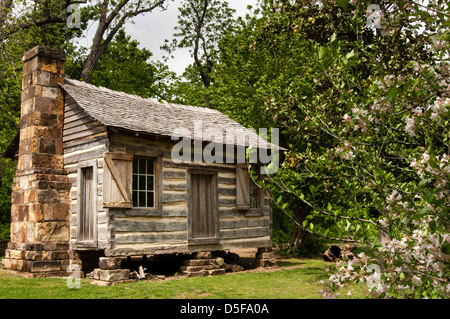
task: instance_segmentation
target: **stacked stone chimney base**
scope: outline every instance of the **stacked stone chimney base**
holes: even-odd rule
[[[2,263],[2,268],[26,273],[32,277],[52,277],[67,276],[66,270],[69,263],[69,233],[70,191],[71,185],[64,169],[62,132],[64,108],[63,92],[59,86],[64,80],[64,68],[65,54],[61,50],[37,46],[26,52],[23,57],[23,72],[19,152],[16,174],[12,187],[11,226],[11,238]]]
[[[69,264],[68,254],[69,244],[61,242],[62,243],[18,243],[8,242],[8,248],[5,253],[5,259],[2,260],[2,268],[25,273],[27,277],[37,278],[54,277],[67,277],[67,268]]]

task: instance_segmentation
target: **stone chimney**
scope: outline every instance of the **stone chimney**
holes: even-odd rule
[[[59,84],[64,81],[64,72],[65,52],[57,49],[38,46],[26,52],[23,57],[23,70],[19,154],[16,174],[12,190],[11,223],[11,239],[2,262],[3,268],[28,273],[33,277],[67,276],[69,240],[70,182],[63,166],[63,155],[62,136],[64,105],[64,96]]]

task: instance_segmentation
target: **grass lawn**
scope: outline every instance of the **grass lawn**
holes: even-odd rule
[[[192,278],[178,277],[172,277],[162,281],[140,281],[133,283],[124,283],[109,287],[100,287],[90,284],[87,279],[81,279],[81,288],[68,289],[66,279],[62,278],[39,279],[35,278],[26,278],[6,272],[0,270],[0,299],[13,299],[17,298],[26,299],[112,299],[116,298],[125,299],[192,299],[208,298],[219,299],[313,299],[322,298],[320,280],[328,278],[323,268],[329,265],[318,259],[296,259],[292,258],[279,262],[280,267],[277,271],[269,270],[260,271],[256,270],[211,277],[196,277]]]

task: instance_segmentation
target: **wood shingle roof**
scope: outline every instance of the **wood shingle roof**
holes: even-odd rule
[[[183,137],[194,139],[194,128],[202,126],[202,142],[216,142],[223,138],[223,144],[231,142],[225,139],[234,136],[234,145],[259,147],[260,148],[271,148],[272,145],[250,130],[218,111],[213,109],[167,103],[160,103],[153,100],[100,87],[66,78],[62,87],[91,117],[106,126],[120,128],[137,132],[167,136],[177,135]],[[216,132],[222,132],[222,137],[217,138]]]

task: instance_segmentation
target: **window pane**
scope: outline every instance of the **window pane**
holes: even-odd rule
[[[153,175],[154,173],[154,161],[152,160],[147,160],[147,174],[149,174]]]
[[[146,192],[139,192],[139,207],[146,207]]]
[[[152,176],[148,176],[147,179],[147,190],[154,190],[154,177]]]
[[[139,175],[139,190],[144,190],[145,192],[146,188],[146,176],[144,175]]]
[[[152,192],[147,192],[147,207],[154,207],[154,193]]]
[[[138,159],[134,158],[133,161],[133,173],[138,173]]]
[[[154,167],[155,163],[154,159],[138,158],[133,158],[132,191],[133,207],[154,207],[156,201],[155,196],[156,185],[155,176],[155,171]]]
[[[133,191],[132,193],[133,201],[133,206],[137,207],[138,203],[138,193],[137,191]]]
[[[134,174],[133,173],[132,184],[132,188],[133,190],[137,190],[138,188],[138,175]]]
[[[250,176],[249,184],[250,198],[250,208],[258,208],[258,187],[254,182]]]
[[[139,174],[146,174],[146,159],[139,159]]]

